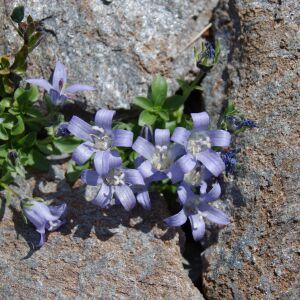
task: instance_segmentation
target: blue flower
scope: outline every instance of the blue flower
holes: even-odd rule
[[[240,151],[238,148],[237,150],[225,151],[221,153],[221,157],[225,164],[225,170],[227,174],[232,174],[236,169],[237,163],[236,154]]]
[[[61,123],[58,127],[56,132],[56,136],[58,137],[62,137],[70,135],[70,131],[68,129],[68,123]]]
[[[79,84],[75,84],[68,87],[66,87],[67,75],[65,66],[60,62],[58,61],[56,64],[53,75],[52,84],[46,80],[42,78],[36,79],[27,79],[26,82],[36,85],[44,89],[48,92],[52,102],[55,105],[60,105],[65,102],[67,98],[71,98],[74,93],[81,91],[88,91],[95,90],[95,88],[91,86]]]
[[[182,208],[179,213],[167,218],[164,220],[167,225],[172,227],[182,226],[189,218],[192,228],[192,232],[194,240],[198,241],[204,236],[205,232],[205,227],[204,218],[206,218],[210,221],[220,225],[226,225],[229,223],[229,219],[222,211],[212,206],[208,203],[218,199],[221,193],[221,188],[217,182],[207,194],[206,192],[206,188],[201,192],[205,192],[200,195],[196,195],[191,189],[189,185],[183,183],[178,189],[178,195]]]
[[[45,242],[45,230],[52,231],[57,229],[64,224],[64,221],[61,221],[60,218],[66,210],[66,204],[62,204],[58,206],[47,206],[45,203],[33,200],[26,199],[22,201],[22,205],[24,213],[28,220],[36,227],[36,231],[41,235],[39,246],[42,246]]]
[[[99,191],[96,197],[92,202],[94,204],[102,208],[105,208],[113,204],[121,203],[127,211],[131,210],[136,204],[136,199],[133,188],[137,187],[141,187],[145,185],[144,179],[138,170],[134,169],[128,169],[123,167],[121,158],[115,151],[107,152],[101,151],[103,152],[97,152],[95,156],[94,163],[96,171],[92,170],[84,170],[81,177],[82,181],[88,185],[99,186]]]

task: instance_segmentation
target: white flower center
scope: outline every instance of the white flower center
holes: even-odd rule
[[[104,179],[105,183],[110,186],[116,186],[125,185],[125,174],[123,170],[119,168],[115,169],[114,169],[109,172]]]
[[[171,160],[169,152],[168,146],[164,145],[163,146],[157,145],[155,147],[155,152],[152,158],[151,162],[154,168],[159,171],[168,169],[169,168],[171,164]]]
[[[48,231],[53,231],[57,229],[59,227],[57,221],[49,221],[49,226]]]
[[[188,140],[187,147],[187,151],[193,155],[194,156],[198,156],[196,155],[206,150],[211,148],[211,141],[209,136],[204,132],[195,132],[193,133],[192,133]]]
[[[199,185],[201,180],[202,174],[201,169],[196,167],[197,168],[195,168],[189,172],[185,174],[184,175],[184,181],[193,186],[195,186]]]
[[[112,144],[112,140],[110,136],[110,135],[107,134],[104,129],[97,126],[94,126],[91,128],[97,132],[97,134],[91,134],[91,136],[93,140],[95,149],[99,150],[104,151],[110,148]]]

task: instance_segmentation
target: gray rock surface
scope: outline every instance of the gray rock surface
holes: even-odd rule
[[[161,219],[169,214],[164,201],[157,197],[154,201],[154,208],[150,214],[137,207],[129,214],[120,207],[115,207],[109,210],[101,210],[88,202],[84,198],[84,189],[80,184],[76,184],[72,190],[66,182],[58,180],[52,180],[52,174],[46,175],[40,174],[35,178],[19,183],[21,187],[18,191],[27,195],[34,194],[48,200],[64,201],[68,203],[67,224],[62,227],[60,231],[49,234],[46,244],[38,251],[32,246],[38,244],[39,236],[32,226],[24,223],[18,210],[17,200],[12,202],[12,208],[6,210],[0,225],[0,299],[7,299],[187,299],[203,299],[198,289],[194,286],[184,270],[182,265],[180,245],[184,245],[184,235],[182,231],[168,230],[163,224]],[[90,198],[92,191],[88,190],[87,198]]]
[[[298,1],[287,1],[221,0],[214,12],[214,22],[216,37],[221,38],[224,48],[223,63],[204,80],[206,107],[213,113],[219,111],[228,98],[234,100],[238,109],[251,119],[257,122],[259,128],[245,133],[235,142],[244,148],[239,157],[242,167],[233,181],[225,182],[225,204],[232,217],[232,224],[220,232],[216,243],[203,252],[203,262],[204,266],[202,282],[204,296],[208,299],[300,299],[299,276],[300,263],[299,259],[300,233],[299,217],[300,213],[299,194],[299,124],[299,33],[297,25],[300,9]]]
[[[102,0],[92,1],[78,1],[72,0],[52,1],[50,6],[48,1],[19,0],[8,1],[2,0],[0,6],[1,16],[5,11],[11,12],[14,6],[20,3],[24,4],[27,12],[37,19],[48,18],[44,22],[47,34],[43,44],[32,53],[28,76],[42,76],[49,77],[56,59],[60,59],[68,67],[70,82],[78,81],[93,85],[97,88],[96,92],[81,94],[77,97],[78,101],[87,104],[88,111],[94,111],[104,106],[112,108],[129,108],[129,104],[135,96],[146,95],[149,84],[154,76],[159,73],[165,75],[170,84],[170,92],[174,92],[178,87],[175,79],[183,76],[188,73],[194,63],[193,52],[191,48],[177,57],[180,51],[208,24],[213,7],[217,4],[217,0],[207,1],[191,0],[187,1],[139,0],[114,1],[108,5]],[[1,27],[0,38],[0,50],[14,51],[16,44],[12,27],[6,19]]]

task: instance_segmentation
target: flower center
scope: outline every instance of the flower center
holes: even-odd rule
[[[111,170],[106,176],[104,179],[105,183],[110,186],[118,186],[125,185],[125,174],[123,170],[119,168],[117,168],[112,170]]]
[[[200,184],[201,179],[202,175],[201,168],[195,167],[197,168],[195,168],[189,172],[185,174],[184,175],[184,181],[189,184],[193,186],[196,186]]]
[[[201,214],[199,210],[200,200],[199,196],[193,196],[195,197],[188,198],[184,204],[184,209],[187,215],[194,215],[199,213]]]
[[[202,152],[206,150],[211,148],[211,141],[209,136],[204,132],[196,132],[192,133],[188,140],[187,147],[187,151],[193,155],[194,156],[196,156]]]
[[[170,158],[168,146],[162,146],[158,145],[156,146],[155,147],[155,152],[151,161],[152,164],[155,169],[161,171],[161,170],[165,170],[169,168],[171,164],[171,158]]]
[[[53,231],[57,229],[60,225],[60,223],[56,221],[49,221],[49,226],[48,231]]]
[[[111,139],[110,135],[107,134],[104,129],[97,126],[93,126],[92,129],[96,131],[96,134],[91,134],[91,136],[93,140],[95,149],[99,150],[104,151],[110,148],[112,143],[112,139]]]

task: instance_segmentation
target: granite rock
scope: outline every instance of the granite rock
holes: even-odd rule
[[[208,88],[204,93],[207,109],[214,113],[221,110],[227,99],[232,99],[239,110],[258,124],[258,128],[245,133],[236,140],[236,144],[243,147],[239,158],[242,168],[233,179],[224,183],[224,206],[232,217],[231,225],[220,231],[216,242],[203,252],[202,292],[207,299],[300,299],[299,276],[300,263],[299,258],[300,232],[299,217],[300,213],[299,194],[299,66],[299,33],[297,26],[299,19],[299,1],[287,1],[220,0],[218,7],[214,11],[214,24],[216,37],[221,39],[223,46],[223,63],[204,80],[204,86]]]
[[[44,23],[46,37],[42,44],[32,53],[28,73],[29,77],[49,76],[56,60],[59,59],[68,67],[70,82],[80,81],[95,86],[97,91],[77,95],[78,104],[92,112],[102,107],[119,108],[129,108],[129,104],[135,96],[147,94],[148,87],[155,74],[159,73],[165,75],[170,84],[170,93],[175,91],[178,87],[175,79],[183,76],[190,71],[194,63],[192,47],[180,54],[183,48],[208,24],[213,7],[217,4],[217,0],[207,1],[192,0],[188,1],[137,0],[115,1],[109,4],[105,1],[78,1],[72,0],[52,1],[50,6],[47,1],[19,0],[8,1],[2,0],[0,6],[0,12],[3,16],[11,11],[18,4],[22,3],[26,8],[26,13],[30,13],[36,20],[45,18]],[[0,52],[13,52],[16,48],[14,29],[6,19],[1,27],[0,38]]]
[[[28,197],[32,194],[42,197],[48,201],[64,202],[68,203],[68,210],[66,215],[67,223],[58,231],[49,234],[45,245],[40,249],[35,248],[39,240],[39,235],[30,224],[25,224],[18,210],[18,202],[13,199],[11,208],[6,210],[0,223],[0,299],[154,299],[203,299],[201,294],[188,277],[183,268],[181,256],[181,248],[184,244],[185,237],[181,230],[166,229],[161,219],[169,214],[164,201],[156,196],[154,200],[154,209],[149,213],[137,207],[130,213],[125,212],[121,207],[115,207],[108,210],[101,210],[85,200],[85,190],[78,182],[72,190],[65,181],[51,180],[52,175],[43,174],[24,181],[20,181],[18,191],[25,193]],[[94,191],[87,190],[86,196],[88,200]]]

